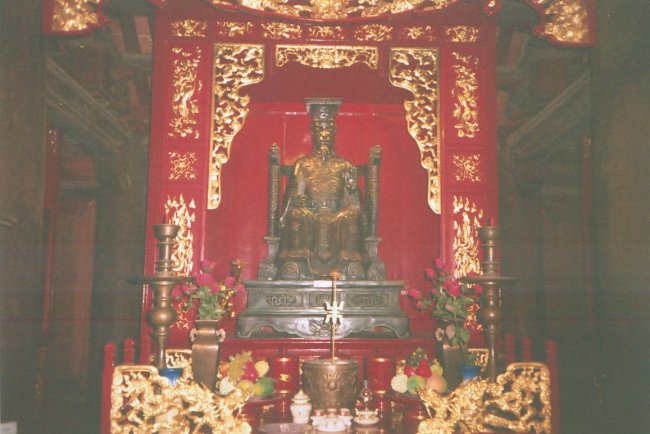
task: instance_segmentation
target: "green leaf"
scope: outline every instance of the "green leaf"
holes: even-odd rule
[[[468,330],[467,330],[463,327],[457,327],[456,334],[455,336],[458,336],[459,341],[462,343],[468,342],[470,338],[470,334]]]

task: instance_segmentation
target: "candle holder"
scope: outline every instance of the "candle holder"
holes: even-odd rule
[[[152,335],[157,347],[155,365],[159,370],[166,368],[165,354],[166,342],[170,333],[169,328],[176,320],[176,313],[171,304],[171,290],[178,284],[190,280],[188,276],[179,276],[173,271],[172,250],[175,238],[180,227],[172,224],[158,224],[153,227],[155,236],[158,241],[158,258],[155,263],[155,270],[153,275],[145,275],[137,282],[148,284],[153,291],[152,309],[148,311],[147,319],[152,328]]]
[[[372,392],[374,397],[373,402],[374,408],[383,413],[387,410],[389,403],[387,398],[387,394],[391,389],[390,383],[392,378],[395,374],[396,368],[396,362],[394,357],[377,353],[366,357],[365,361],[366,379]]]
[[[297,356],[287,354],[285,347],[277,354],[268,358],[269,368],[268,377],[275,379],[275,392],[280,395],[275,406],[279,421],[290,420],[290,411],[291,397],[297,393],[299,389],[300,379],[300,362]]]
[[[299,366],[300,364],[298,357],[286,354],[286,349],[284,349],[279,353],[268,358],[269,368],[269,376],[275,380],[275,391],[282,394],[290,394],[292,395],[298,392],[300,380]]]
[[[500,233],[500,229],[495,226],[478,227],[478,236],[482,244],[484,255],[481,264],[483,274],[480,276],[464,277],[463,282],[480,284],[484,288],[485,303],[477,313],[478,318],[484,326],[486,341],[488,349],[488,359],[486,371],[489,381],[495,382],[497,375],[497,362],[498,358],[496,342],[502,317],[500,287],[513,282],[514,278],[500,275],[499,264],[497,257],[497,246]]]

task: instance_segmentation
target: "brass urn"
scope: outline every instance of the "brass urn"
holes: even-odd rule
[[[356,360],[334,358],[336,359],[326,358],[328,359],[316,359],[304,361],[302,365],[303,373],[303,389],[311,399],[314,408],[354,408],[358,390],[358,364]]]

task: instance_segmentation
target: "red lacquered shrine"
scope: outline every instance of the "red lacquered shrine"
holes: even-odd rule
[[[480,271],[477,227],[496,215],[496,169],[494,48],[495,24],[479,2],[447,2],[450,6],[427,12],[384,13],[377,17],[360,14],[345,18],[313,18],[328,11],[312,11],[304,18],[237,8],[216,7],[197,1],[168,1],[156,14],[150,177],[148,203],[148,226],[164,221],[181,226],[175,255],[177,272],[195,272],[202,258],[217,262],[217,274],[227,275],[232,259],[244,261],[243,279],[255,279],[258,264],[265,258],[268,199],[268,150],[274,142],[280,149],[280,160],[287,164],[310,152],[309,119],[303,99],[311,97],[337,97],[343,100],[337,119],[336,154],[362,165],[373,145],[382,146],[378,219],[379,255],[385,263],[387,280],[404,281],[409,288],[425,286],[423,271],[437,256],[456,265],[457,276]],[[418,314],[404,295],[401,306],[409,315],[411,336],[431,338],[433,324]],[[187,346],[191,319],[179,308],[179,319],[172,329],[170,347]],[[155,255],[155,240],[151,233],[147,242],[148,274],[152,271]],[[364,351],[394,347],[379,340],[358,349]],[[269,348],[296,347],[294,340],[270,343]],[[227,348],[243,348],[254,343],[228,340]],[[236,312],[242,311],[247,303],[244,295],[236,297]],[[225,330],[234,336],[236,320],[227,322]],[[147,291],[142,309],[149,310],[151,294]]]

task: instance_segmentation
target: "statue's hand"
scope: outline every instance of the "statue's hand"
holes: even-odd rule
[[[357,168],[353,166],[349,168],[347,172],[345,172],[344,177],[345,184],[348,189],[352,191],[356,190],[358,186],[358,179]]]

